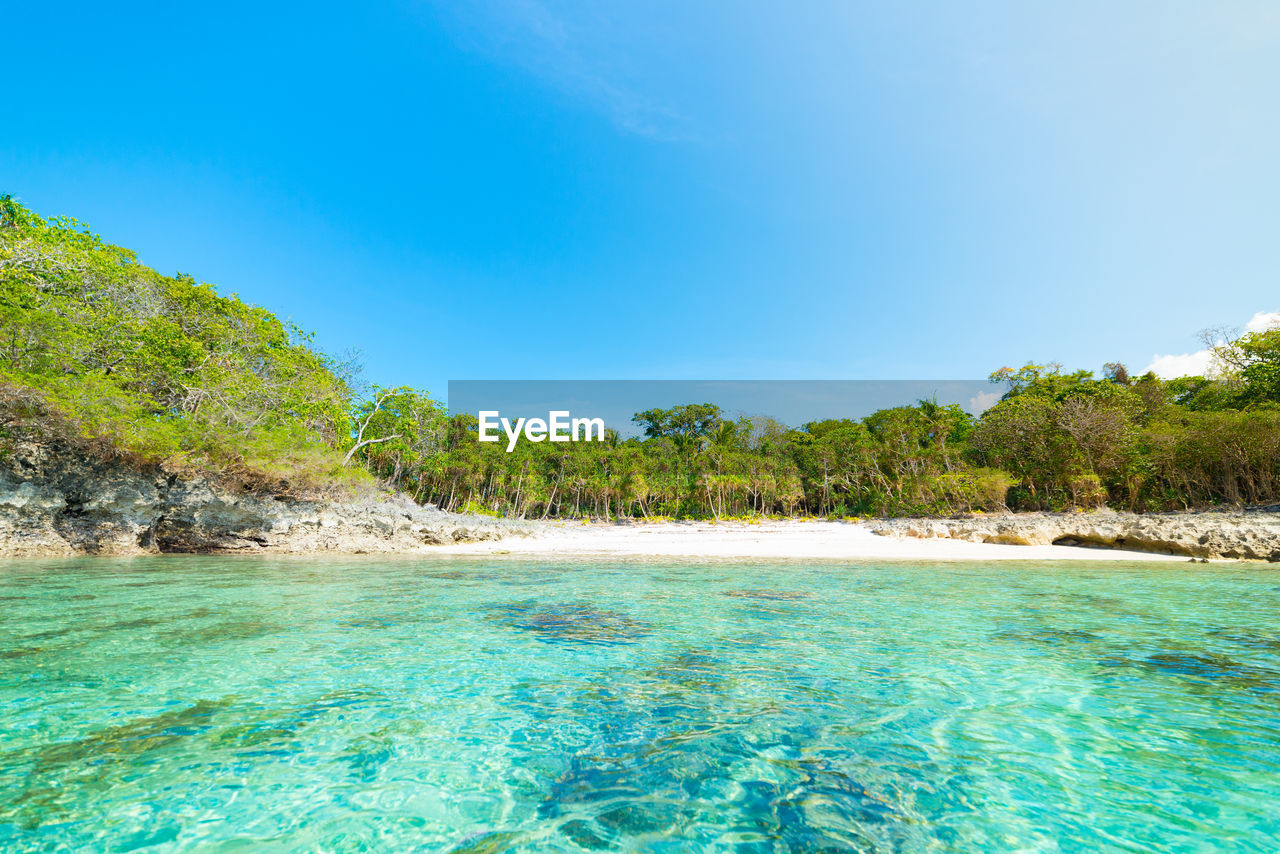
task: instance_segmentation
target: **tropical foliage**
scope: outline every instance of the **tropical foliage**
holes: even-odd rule
[[[308,336],[264,310],[225,296],[185,275],[165,276],[139,263],[133,252],[108,244],[71,218],[43,219],[6,196],[0,200],[0,382],[38,392],[47,408],[88,436],[103,437],[129,452],[226,473],[325,481],[338,471],[332,448],[346,443],[350,429],[350,395],[333,362],[310,347]]]
[[[358,484],[366,471],[384,485],[443,507],[524,517],[733,517],[757,515],[951,514],[976,511],[1116,507],[1145,510],[1276,501],[1280,493],[1280,329],[1223,337],[1215,347],[1216,375],[1163,381],[1150,374],[1135,378],[1120,364],[1107,365],[1102,376],[1033,364],[992,374],[1005,396],[980,417],[930,401],[883,410],[859,420],[827,420],[792,428],[767,419],[733,417],[707,402],[637,413],[635,438],[609,433],[604,442],[550,443],[479,443],[474,418],[452,414],[418,389],[374,387],[362,394],[352,367],[319,353],[307,335],[269,313],[183,275],[165,276],[140,264],[131,252],[106,243],[72,219],[44,220],[7,196],[0,205],[0,440],[56,423],[117,451],[237,477],[244,483],[277,490]]]

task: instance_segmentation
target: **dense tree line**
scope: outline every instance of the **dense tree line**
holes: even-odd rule
[[[1067,374],[1051,366],[1030,365],[992,375],[1008,389],[1002,400],[980,417],[929,401],[880,411],[862,420],[823,420],[794,430],[766,419],[731,419],[710,403],[637,414],[645,436],[622,440],[612,432],[605,443],[519,443],[511,454],[502,446],[477,443],[473,419],[454,416],[408,389],[375,416],[376,432],[399,437],[359,452],[371,471],[393,486],[451,509],[479,509],[520,517],[737,516],[763,514],[862,515],[945,514],[974,511],[1091,508],[1106,504],[1132,510],[1178,509],[1215,504],[1249,504],[1273,501],[1280,493],[1280,407],[1245,375],[1163,381],[1149,374],[1132,380],[1119,365],[1100,379],[1085,371]],[[1247,335],[1242,344],[1280,361],[1280,331]]]
[[[1144,510],[1271,502],[1280,498],[1280,329],[1219,339],[1214,376],[1161,380],[1150,374],[1133,378],[1121,364],[1108,365],[1102,376],[1033,364],[992,374],[1005,395],[980,417],[929,400],[880,411],[860,420],[827,420],[792,428],[767,419],[734,417],[705,402],[637,413],[634,439],[610,433],[604,442],[553,443],[479,443],[474,419],[449,413],[429,396],[408,387],[361,390],[353,366],[317,353],[306,335],[264,311],[182,275],[165,277],[68,219],[44,220],[11,199],[0,199],[0,392],[0,454],[23,422],[54,419],[133,454],[240,477],[243,482],[274,489],[351,485],[371,475],[386,485],[451,510],[477,510],[527,518],[794,515],[948,514],[973,511],[1115,507]]]

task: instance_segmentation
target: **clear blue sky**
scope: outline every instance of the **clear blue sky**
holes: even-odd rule
[[[1280,6],[1272,2],[992,3],[512,2],[232,3],[20,3],[4,10],[6,85],[0,124],[0,185],[42,213],[74,215],[164,272],[185,271],[312,328],[325,349],[360,348],[373,382],[416,384],[442,396],[448,378],[966,378],[1034,358],[1093,368],[1115,358],[1143,368],[1155,354],[1195,350],[1194,332],[1280,308]]]

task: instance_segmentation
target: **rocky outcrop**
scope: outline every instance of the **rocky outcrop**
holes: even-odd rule
[[[875,533],[892,536],[959,539],[973,542],[1022,545],[1052,545],[1122,549],[1209,559],[1240,559],[1280,561],[1280,506],[1247,510],[1141,514],[1107,511],[1064,514],[1027,513],[952,519],[888,519],[868,523]]]
[[[334,500],[246,492],[207,478],[183,477],[154,466],[139,465],[58,444],[19,441],[6,448],[0,463],[0,556],[14,556],[180,552],[362,553],[411,551],[446,543],[487,540],[527,533],[529,526],[482,517],[448,514],[431,507],[420,507],[404,496],[374,493],[363,497]]]

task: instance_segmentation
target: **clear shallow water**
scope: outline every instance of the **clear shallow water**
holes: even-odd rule
[[[509,559],[313,561],[171,557],[0,564],[0,850],[496,851],[1275,851],[1280,837],[1280,571],[1261,567],[1171,564],[945,565],[519,562]]]

